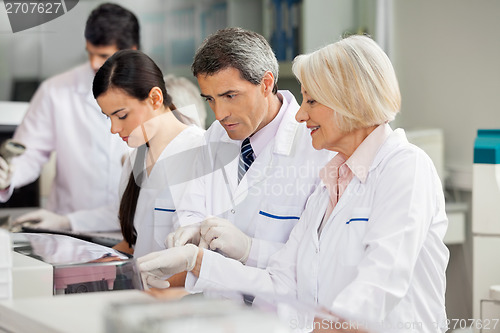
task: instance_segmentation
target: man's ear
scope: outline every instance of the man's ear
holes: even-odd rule
[[[264,94],[266,97],[271,93],[274,87],[274,76],[271,71],[266,71],[262,79],[262,84],[264,92]]]

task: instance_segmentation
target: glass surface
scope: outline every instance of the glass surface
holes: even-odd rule
[[[125,255],[111,248],[63,235],[46,234],[12,233],[13,249],[17,252],[34,258],[54,266],[54,294],[66,294],[117,290],[134,289],[143,290],[143,285],[135,259],[130,259]]]
[[[33,257],[53,265],[81,264],[98,260],[107,262],[114,260],[124,260],[129,258],[127,256],[111,248],[63,235],[34,233],[14,233],[13,236],[13,245],[16,252]]]

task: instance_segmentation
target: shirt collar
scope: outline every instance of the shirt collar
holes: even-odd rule
[[[288,101],[279,94],[278,96],[282,102],[282,106],[273,120],[253,135],[251,136],[250,141],[253,150],[256,157],[258,156],[273,139],[275,137],[285,113],[288,107]]]
[[[324,185],[329,185],[335,178],[335,183],[338,176],[339,169],[346,161],[344,157],[340,154],[337,153],[320,171],[319,174],[320,179],[323,181]]]
[[[363,141],[346,162],[353,174],[363,183],[365,182],[372,163],[378,151],[383,144],[393,131],[387,123],[384,123],[375,128]]]

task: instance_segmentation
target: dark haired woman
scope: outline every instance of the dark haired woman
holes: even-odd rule
[[[122,195],[119,211],[119,219],[124,240],[116,249],[132,253],[137,257],[164,248],[164,241],[169,232],[175,231],[173,219],[175,212],[175,203],[183,192],[183,182],[187,181],[196,149],[202,142],[203,130],[193,125],[189,125],[190,120],[176,111],[171,99],[166,90],[162,72],[150,58],[140,51],[124,50],[117,53],[108,59],[95,76],[93,86],[93,93],[102,111],[111,121],[111,132],[120,136],[131,148],[136,148],[125,162],[123,171],[120,191]]]

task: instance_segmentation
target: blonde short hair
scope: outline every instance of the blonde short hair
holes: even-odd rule
[[[314,52],[296,57],[293,64],[293,72],[300,82],[306,92],[316,101],[334,110],[337,115],[338,127],[346,133],[356,129],[382,124],[393,120],[400,109],[401,97],[398,82],[392,65],[389,59],[382,49],[368,36],[354,35],[324,47]]]

